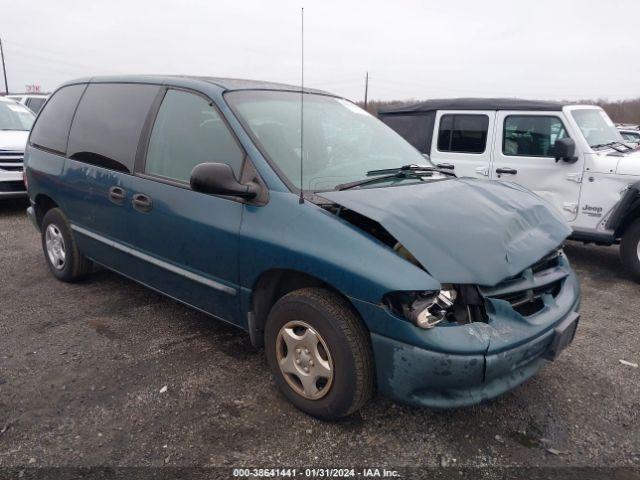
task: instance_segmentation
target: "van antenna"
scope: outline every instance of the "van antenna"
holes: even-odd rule
[[[303,117],[304,113],[304,7],[301,8],[301,107],[300,130],[300,189],[299,204],[304,204],[303,187],[303,159],[304,155],[303,144],[303,135],[304,121]]]

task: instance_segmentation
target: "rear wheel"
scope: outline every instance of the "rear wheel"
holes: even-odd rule
[[[628,271],[629,271],[636,281],[640,282],[640,219],[637,219],[627,227],[622,237],[620,248],[620,256],[623,264]]]
[[[345,299],[336,294],[321,288],[305,288],[287,294],[276,303],[270,312],[265,331],[265,345],[267,359],[277,385],[287,398],[299,409],[315,417],[331,420],[346,416],[361,408],[373,392],[373,359],[369,337],[360,319]]]
[[[82,255],[78,250],[68,222],[61,210],[56,207],[47,211],[44,216],[41,225],[42,246],[46,262],[51,272],[60,280],[68,282],[72,282],[80,278],[91,271],[91,262]]]

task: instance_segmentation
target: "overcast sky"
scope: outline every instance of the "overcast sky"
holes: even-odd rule
[[[335,92],[357,101],[363,98],[365,71],[370,73],[369,99],[418,99],[465,96],[513,96],[542,99],[621,98],[640,97],[640,0],[537,0],[369,1],[149,0],[1,0],[0,33],[4,45],[10,91],[24,91],[26,84],[40,84],[46,91],[71,78],[114,73],[165,73],[225,76],[300,84],[300,6],[305,8],[305,85]]]

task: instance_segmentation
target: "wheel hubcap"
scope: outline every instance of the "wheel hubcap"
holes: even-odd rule
[[[324,340],[318,332],[307,323],[300,321],[292,321],[283,326],[279,331],[276,344],[276,357],[281,371],[289,386],[297,393],[305,398],[315,400],[322,398],[329,392],[333,378],[333,364],[330,352]]]
[[[48,257],[53,267],[59,270],[64,269],[66,254],[64,240],[59,228],[53,224],[49,224],[46,229],[45,234],[45,243]]]

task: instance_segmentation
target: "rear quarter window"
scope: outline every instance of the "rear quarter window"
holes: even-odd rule
[[[160,89],[158,85],[128,84],[90,84],[87,89],[77,110],[70,133],[68,149],[68,155],[71,159],[109,169],[132,173],[141,132],[146,118],[153,102]]]
[[[435,118],[435,112],[418,115],[401,115],[397,114],[381,115],[380,117],[383,122],[394,130],[419,151],[423,153],[430,153],[431,147],[431,135],[432,137]]]
[[[441,117],[439,126],[437,147],[439,152],[474,153],[479,154],[485,152],[488,131],[489,119],[487,115],[481,114],[446,114]]]
[[[64,87],[55,92],[49,101],[43,109],[34,126],[33,126],[30,138],[30,144],[34,146],[62,154],[66,154],[67,143],[70,127],[75,110],[86,86],[83,84]]]

